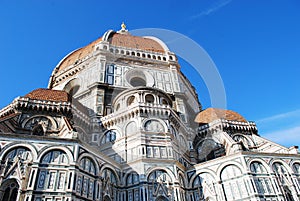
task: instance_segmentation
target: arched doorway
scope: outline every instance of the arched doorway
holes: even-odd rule
[[[19,185],[15,179],[9,179],[2,184],[0,188],[1,195],[0,197],[0,201],[17,201],[18,195],[18,193]]]
[[[157,197],[156,201],[169,201],[166,197],[162,196],[158,196],[160,197]]]

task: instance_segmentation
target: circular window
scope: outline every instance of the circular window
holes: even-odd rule
[[[152,75],[149,72],[136,69],[132,69],[127,71],[125,76],[127,83],[134,87],[137,87],[142,86],[140,87],[146,86],[153,87],[154,85],[154,79]]]
[[[143,78],[139,77],[133,77],[132,79],[131,77],[130,84],[131,85],[134,87],[142,86],[146,86],[146,82]]]

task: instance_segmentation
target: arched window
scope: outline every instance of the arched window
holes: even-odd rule
[[[252,148],[254,143],[253,142],[252,140],[248,138],[244,135],[240,134],[236,134],[233,136],[233,140],[234,140],[242,145],[243,150],[248,150]]]
[[[290,178],[288,172],[286,168],[283,164],[279,162],[275,162],[274,164],[273,162],[272,168],[277,177],[278,181],[283,185],[290,185],[291,183]]]
[[[0,188],[0,191],[3,192],[1,197],[0,198],[1,201],[17,201],[18,195],[19,185],[15,179],[10,179],[4,182],[3,183]]]
[[[82,172],[77,174],[76,185],[76,193],[86,198],[93,199],[97,198],[96,197],[96,187],[97,189],[96,182],[96,178],[95,180],[96,174],[96,168],[95,164],[91,159],[87,157],[83,157],[81,160],[80,159],[79,166],[82,171]]]
[[[32,160],[32,156],[31,152],[28,148],[24,147],[17,147],[19,148],[15,148],[10,151],[5,155],[7,156],[4,156],[4,160],[2,161],[6,161],[8,159],[9,161],[13,161],[16,157],[18,157],[23,160],[25,161],[29,161]]]
[[[91,159],[87,157],[83,157],[80,161],[80,169],[84,171],[93,175],[96,175],[96,169],[95,164]]]
[[[255,162],[257,161],[253,162],[250,164],[250,168],[251,172],[255,173],[256,174],[265,174],[267,173],[266,169],[261,162]]]
[[[255,161],[250,164],[250,169],[253,175],[254,181],[256,187],[257,193],[262,194],[269,194],[273,193],[273,189],[271,185],[271,182],[268,176],[268,173],[266,169],[262,163],[257,161]]]
[[[129,186],[134,185],[139,183],[139,176],[136,172],[132,172],[134,173],[131,173],[127,176],[126,181],[126,185]]]
[[[293,166],[293,170],[295,174],[300,174],[300,163],[294,163]]]
[[[101,140],[101,144],[104,144],[110,142],[114,142],[116,139],[116,131],[112,130],[108,130],[110,131],[107,131],[104,135]]]
[[[297,162],[293,164],[292,167],[293,171],[296,176],[297,183],[296,181],[295,184],[298,190],[299,193],[300,189],[300,163]]]
[[[161,98],[161,104],[164,105],[169,105],[169,103],[165,100],[167,99]]]
[[[167,172],[163,170],[153,170],[149,175],[147,179],[148,183],[148,187],[149,195],[150,200],[153,200],[153,196],[158,196],[158,189],[163,189],[163,193],[166,193],[163,195],[159,195],[162,196],[169,196],[166,194],[171,193],[172,188],[171,187],[172,183],[172,179],[171,178]]]
[[[38,190],[44,190],[46,189],[60,191],[64,191],[65,189],[66,178],[67,172],[65,168],[69,163],[69,159],[66,153],[62,150],[52,150],[48,152],[41,158],[39,170],[38,179],[36,186],[37,191]]]
[[[208,173],[201,173],[195,178],[193,182],[193,186],[194,192],[193,191],[194,200],[214,200],[216,196],[215,185],[214,183],[215,179]]]
[[[41,163],[46,164],[60,164],[58,165],[67,164],[69,163],[69,160],[66,153],[64,151],[60,150],[55,150],[51,151],[45,154],[42,158],[42,159]]]
[[[117,195],[117,188],[116,190],[117,182],[117,177],[114,172],[110,169],[109,168],[105,168],[102,172],[101,175],[102,180],[101,190],[102,194],[107,196],[107,198],[109,198],[116,197]],[[105,198],[102,199],[105,200]],[[100,200],[102,200],[101,198]]]
[[[152,172],[151,172],[148,177],[148,182],[152,183],[155,182],[153,183],[158,182],[171,182],[171,178],[167,173],[166,171],[162,170],[156,170]]]
[[[130,96],[127,100],[127,106],[128,106],[132,105],[135,101],[135,96]]]
[[[185,180],[183,175],[179,174],[179,178],[178,176],[179,180],[179,183],[180,187],[179,192],[180,196],[180,200],[185,200],[184,198],[185,196],[184,195],[185,189],[184,191],[185,187]]]
[[[275,174],[277,179],[276,179],[280,187],[281,185],[282,187],[281,189],[283,190],[282,194],[283,193],[288,201],[292,201],[294,200],[290,186],[294,185],[291,177],[290,176],[288,171],[286,167],[280,162],[275,162],[274,164],[273,162],[272,168]]]
[[[145,102],[148,103],[154,103],[154,96],[150,94],[147,94],[145,97]]]
[[[241,171],[237,166],[233,165],[228,165],[222,170],[221,175],[221,179],[224,190],[224,194],[225,194],[227,200],[235,200],[244,198],[248,197],[248,191],[246,187],[246,184]]]
[[[272,168],[275,173],[279,175],[280,174],[287,174],[288,172],[286,168],[283,164],[279,162],[275,162],[274,164],[273,162]]]
[[[103,169],[102,176],[103,178],[109,180],[110,182],[111,183],[115,185],[117,184],[117,181],[116,176],[113,171],[107,168],[104,170]]]

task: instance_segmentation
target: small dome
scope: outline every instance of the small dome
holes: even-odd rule
[[[196,116],[195,121],[195,122],[200,123],[209,123],[218,119],[223,119],[231,121],[247,122],[247,120],[242,116],[236,112],[229,110],[220,109],[214,108],[209,108],[202,111]]]

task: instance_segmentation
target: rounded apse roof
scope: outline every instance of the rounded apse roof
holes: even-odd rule
[[[132,36],[127,30],[123,29],[117,32],[110,30],[106,32],[103,36],[97,39],[86,46],[78,49],[72,52],[62,59],[55,69],[54,74],[56,74],[60,71],[62,71],[71,65],[84,58],[95,50],[95,45],[102,41],[106,41],[112,46],[128,48],[132,49],[136,49],[144,51],[148,51],[160,53],[166,53],[168,50],[167,46],[159,39],[154,37],[148,37]]]
[[[26,98],[37,100],[54,101],[67,102],[71,99],[70,98],[67,92],[58,90],[54,90],[48,89],[39,88],[32,91],[24,96]]]
[[[232,111],[233,110],[228,110],[213,108],[209,108],[202,111],[196,116],[195,121],[195,122],[200,123],[205,123],[203,124],[209,123],[218,119],[223,119],[231,121],[247,122],[247,120],[242,116],[236,112]]]

